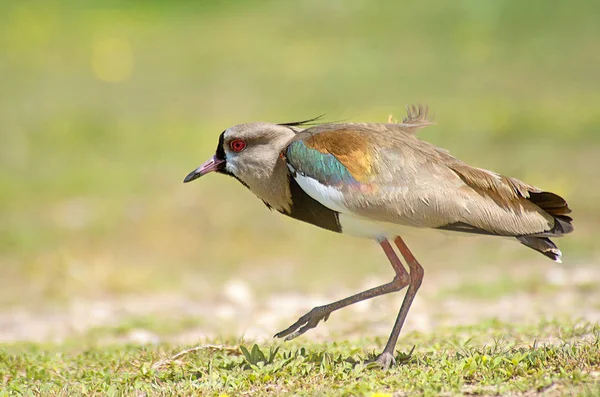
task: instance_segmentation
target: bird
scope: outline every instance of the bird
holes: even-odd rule
[[[242,183],[271,209],[289,217],[335,232],[374,240],[381,246],[395,273],[394,278],[389,282],[326,305],[314,307],[286,329],[276,334],[276,338],[294,339],[327,320],[332,312],[361,301],[408,288],[384,350],[372,360],[385,369],[395,364],[395,347],[407,314],[424,277],[424,270],[401,237],[408,231],[415,228],[514,238],[519,242],[556,262],[561,262],[562,253],[550,238],[573,232],[571,209],[561,196],[499,173],[471,166],[451,155],[448,151],[418,138],[416,133],[432,123],[428,106],[410,105],[404,118],[399,122],[389,119],[387,123],[319,122],[320,118],[284,123],[254,122],[232,126],[220,133],[215,155],[184,177],[186,183],[212,172],[228,175]],[[390,241],[394,244],[406,263],[405,268]]]

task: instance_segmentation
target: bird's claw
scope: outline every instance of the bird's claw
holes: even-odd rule
[[[315,307],[307,313],[299,318],[296,322],[286,329],[274,335],[275,338],[280,338],[285,337],[285,341],[291,340],[303,334],[310,329],[315,328],[321,320],[326,321],[331,313],[330,311],[323,310],[322,307]]]
[[[396,361],[392,353],[387,352],[383,352],[378,356],[377,357],[373,362],[381,366],[383,370],[387,370],[390,366],[394,366],[396,365]]]

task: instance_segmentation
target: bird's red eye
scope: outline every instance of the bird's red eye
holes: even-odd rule
[[[229,145],[232,151],[236,152],[240,152],[245,149],[246,145],[246,142],[243,140],[239,139],[235,139],[230,142]]]

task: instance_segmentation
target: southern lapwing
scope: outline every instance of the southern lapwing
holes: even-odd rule
[[[452,156],[445,150],[418,139],[414,134],[421,128],[429,124],[427,108],[413,105],[401,123],[343,123],[317,124],[314,120],[277,124],[258,122],[234,126],[221,133],[214,156],[189,174],[183,182],[190,182],[210,172],[226,174],[235,178],[248,188],[271,209],[296,219],[332,231],[376,240],[383,249],[395,272],[395,278],[390,282],[327,305],[315,307],[288,328],[276,334],[278,338],[293,339],[327,319],[332,312],[363,300],[408,288],[387,344],[376,360],[384,369],[394,362],[394,349],[409,308],[422,282],[424,271],[401,237],[406,227],[423,228],[515,238],[522,244],[557,262],[561,262],[561,252],[550,239],[573,231],[571,212],[564,198],[518,180],[483,169],[470,166]],[[409,267],[407,273],[389,240],[394,242]]]

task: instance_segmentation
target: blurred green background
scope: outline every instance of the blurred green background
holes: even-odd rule
[[[2,1],[0,14],[0,308],[57,306],[75,300],[176,291],[201,302],[231,278],[246,280],[258,291],[335,291],[340,286],[356,290],[367,276],[391,278],[391,269],[376,244],[333,234],[271,213],[234,179],[212,175],[185,186],[182,177],[213,154],[219,133],[231,125],[252,121],[284,122],[326,114],[326,120],[385,121],[390,113],[400,119],[408,103],[428,103],[438,125],[422,130],[420,137],[447,149],[470,164],[492,169],[565,196],[574,211],[576,233],[557,241],[563,251],[566,269],[598,261],[600,178],[600,22],[600,2],[594,0],[562,1],[367,1],[363,0],[243,1]],[[544,257],[513,242],[488,238],[447,238],[432,232],[429,239],[406,237],[429,274],[442,271],[465,275],[528,264],[542,274],[551,264]]]

